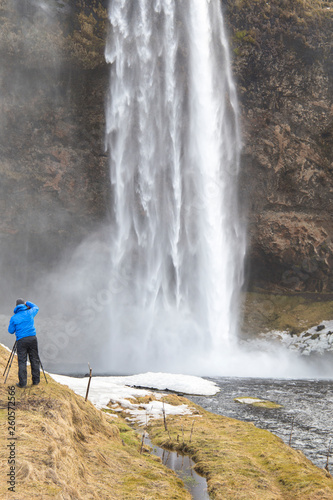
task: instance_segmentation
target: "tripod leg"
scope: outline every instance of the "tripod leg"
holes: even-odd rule
[[[10,363],[8,368],[7,373],[5,378],[4,383],[5,384],[7,380],[11,367],[14,357],[16,349],[17,345],[16,347],[16,342],[15,342],[12,352]]]
[[[3,375],[4,377],[5,375],[5,374],[10,363],[13,355],[13,351],[11,351],[10,356],[8,359]]]
[[[44,369],[41,361],[39,355],[38,358],[39,356],[39,361],[44,375],[46,382],[47,384],[48,382]]]
[[[12,357],[13,357],[15,353],[16,345],[17,342],[15,340],[15,343],[11,352],[9,359],[8,359],[6,367],[4,371],[3,376],[5,376],[5,374],[10,363],[11,363]]]

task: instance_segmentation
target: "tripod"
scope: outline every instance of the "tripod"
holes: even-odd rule
[[[14,357],[14,356],[17,351],[17,342],[16,340],[12,350],[9,358],[4,372],[3,375],[4,377],[6,373],[6,376],[4,382],[5,383],[6,383],[11,367]],[[38,356],[40,365],[42,369],[45,379],[46,383],[48,383],[48,382],[42,363],[40,359],[39,354]]]

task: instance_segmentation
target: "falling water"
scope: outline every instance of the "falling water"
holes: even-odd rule
[[[109,153],[113,203],[111,254],[112,266],[110,287],[112,291],[110,348],[112,366],[115,371],[174,370],[197,372],[204,360],[219,359],[237,333],[238,295],[242,279],[242,263],[244,252],[244,234],[238,217],[237,200],[237,178],[241,143],[237,118],[237,98],[231,74],[228,47],[219,0],[139,0],[135,2],[112,0],[109,7],[110,30],[105,55],[110,67],[110,86],[106,109],[106,147]]]

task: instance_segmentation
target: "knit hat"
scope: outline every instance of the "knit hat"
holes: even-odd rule
[[[26,305],[25,304],[25,302],[22,298],[18,298],[16,301],[16,306],[22,304]]]

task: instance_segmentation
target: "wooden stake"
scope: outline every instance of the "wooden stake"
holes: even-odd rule
[[[87,388],[85,399],[85,401],[87,401],[90,385],[92,374],[92,370],[88,361],[89,373],[89,378]]]
[[[290,434],[289,443],[289,447],[291,444],[292,433],[293,431],[294,421],[295,417],[293,417],[292,420],[292,425]]]
[[[165,431],[168,431],[166,419],[166,414],[165,410],[164,401],[163,402],[163,408],[162,410],[164,423]]]
[[[195,421],[193,419],[193,423],[192,424],[190,436],[189,443],[191,443],[192,435]]]
[[[329,473],[329,460],[331,453],[331,439],[329,442],[327,454],[327,458],[325,468]]]
[[[142,436],[141,448],[140,449],[140,454],[142,454],[143,449],[144,445],[145,435],[145,431],[144,429]]]

